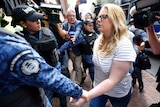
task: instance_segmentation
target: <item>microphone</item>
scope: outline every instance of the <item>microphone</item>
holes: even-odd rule
[[[72,24],[70,27],[69,34],[70,37],[74,37],[75,33],[75,28]]]
[[[71,25],[70,28],[69,33],[68,31],[70,38],[73,38],[75,35],[75,29],[74,25]],[[74,42],[73,43],[74,45]]]

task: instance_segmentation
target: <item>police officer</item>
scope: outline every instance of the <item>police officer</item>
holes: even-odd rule
[[[20,33],[23,33],[24,38],[28,41],[35,50],[52,66],[56,66],[58,63],[58,56],[56,55],[56,51],[57,45],[58,47],[57,41],[53,33],[47,28],[41,27],[41,20],[43,16],[44,15],[37,12],[32,8],[26,5],[19,5],[13,9],[12,16],[13,20],[12,21],[12,25],[15,26],[19,24],[19,25],[23,27],[23,31]]]
[[[13,17],[12,24],[14,26],[19,25],[23,27],[23,31],[21,33],[22,35],[31,45],[46,61],[46,62],[52,66],[57,68],[57,69],[61,70],[61,64],[60,64],[56,49],[58,46],[57,41],[54,35],[51,30],[48,29],[50,28],[42,27],[41,26],[41,19],[43,18],[43,14],[36,12],[36,10],[31,7],[30,7],[26,5],[20,5],[16,7],[15,7],[12,12],[12,19]],[[49,98],[49,99],[52,103],[52,93],[54,92],[50,92],[45,90],[45,92]]]
[[[83,89],[76,84],[75,84],[69,79],[64,76],[55,68],[46,63],[46,61],[32,48],[30,46],[25,40],[19,39],[21,38],[16,35],[11,33],[10,34],[6,34],[1,32],[2,30],[4,33],[4,29],[0,28],[0,49],[1,47],[0,54],[0,65],[1,63],[0,70],[0,77],[1,75],[0,82],[0,87],[1,85],[0,94],[0,107],[51,107],[51,105],[46,96],[42,98],[42,94],[39,89],[40,87],[47,90],[52,91],[76,98],[80,98],[82,95],[82,92],[84,97],[85,95],[82,90]],[[8,30],[7,33],[9,32]]]
[[[44,88],[46,84],[48,83],[46,82],[51,80],[54,84],[54,81],[56,86],[57,83],[54,78],[49,77],[54,75],[51,73],[53,72],[53,68],[49,68],[51,67],[50,65],[55,64],[55,68],[57,64],[58,63],[51,63],[48,65],[47,66],[41,65],[39,61],[34,58],[31,58],[27,60],[27,58],[23,59],[19,66],[19,69],[18,69],[15,67],[18,62],[22,58],[26,55],[30,55],[31,52],[28,53],[25,49],[17,47],[15,48],[19,49],[16,51],[16,49],[10,50],[9,48],[13,46],[6,45],[8,46],[5,47],[4,45],[4,47],[1,51],[1,52],[9,47],[7,52],[11,51],[11,59],[6,60],[6,58],[2,56],[2,62],[0,63],[5,66],[2,67],[3,69],[1,73],[0,74],[2,74],[2,77],[0,81],[0,85],[2,86],[0,93],[1,98],[0,101],[1,107],[6,107],[11,106],[10,104],[14,102],[13,107],[16,106],[16,107],[24,105],[34,107],[40,107],[45,104],[48,106],[50,104],[45,100],[43,101],[43,105],[41,102],[42,96],[38,95],[41,93],[42,95],[43,93],[43,99],[46,99],[41,88],[40,90],[41,90],[39,94],[39,89],[40,88],[34,88],[37,87],[41,87],[46,90],[52,92],[56,90],[57,93],[59,86],[57,85],[57,90],[55,87],[55,90],[53,89],[50,90],[50,88]],[[12,19],[16,22],[13,23],[17,22],[17,20],[25,20],[25,18],[30,19],[35,18],[33,19],[38,18],[38,19],[42,17],[42,15],[37,13],[34,9],[26,7],[25,5],[23,8],[17,8],[20,9],[18,12],[20,14],[20,10],[22,10],[21,12],[25,12],[24,13],[23,15],[22,13],[20,18],[19,16],[18,19]],[[11,78],[9,80],[5,80],[6,72],[3,71],[10,71],[15,71],[17,70],[21,71],[22,69],[23,76],[17,74],[13,74],[18,72],[11,73],[13,72],[8,72],[15,76],[15,79],[12,75],[8,74],[7,77],[7,78]],[[44,42],[39,40],[37,44],[34,44],[38,47],[34,49],[39,49],[39,47],[41,47],[40,50],[43,46],[47,46],[43,44],[40,44]],[[48,73],[46,74],[40,73],[40,75],[39,76],[35,75],[41,68],[41,67],[45,68],[41,70],[46,73]],[[24,99],[20,97],[23,96],[29,99],[24,100],[24,102],[20,102],[22,101],[17,99]],[[58,69],[56,70],[54,70],[54,72],[58,72],[60,70]],[[21,46],[25,45],[27,45],[20,42]],[[34,76],[30,77],[27,75],[32,75],[33,72]],[[63,94],[67,95],[65,90],[64,94],[63,91],[61,94]],[[25,78],[26,75],[27,82],[23,77],[24,75]],[[78,88],[79,92],[81,92],[81,90],[82,89]],[[32,101],[33,99],[34,104],[28,101]],[[26,15],[24,19],[22,17],[24,15]],[[44,39],[48,39],[46,34],[46,38],[42,38]],[[34,87],[29,87],[34,85],[37,85]],[[9,37],[6,39],[8,40],[11,38]],[[77,88],[77,86],[72,86],[75,88]],[[5,76],[3,78],[3,72]],[[37,82],[31,81],[33,80],[37,81]],[[8,102],[8,99],[10,99],[10,102]],[[4,65],[4,63],[9,63],[7,64]],[[4,51],[4,55],[7,55],[5,53]],[[39,32],[41,34],[42,32],[43,31]],[[48,74],[48,77],[45,76]],[[41,84],[38,83],[38,81],[41,83]],[[9,86],[8,83],[11,83]],[[8,44],[6,40],[5,42]],[[57,77],[54,77],[57,79],[58,75]],[[13,83],[11,82],[9,81],[13,81]],[[42,83],[39,81],[43,81]],[[71,97],[72,95],[72,91],[71,93]],[[14,45],[15,43],[11,44]],[[33,46],[32,42],[31,45]],[[24,62],[22,65],[23,60]],[[76,96],[79,95],[78,93]],[[34,29],[35,28],[31,29],[34,30]],[[16,41],[17,40],[13,41],[16,42]],[[47,47],[46,47],[47,49],[49,48]],[[13,53],[14,51],[15,53],[15,54]],[[7,56],[6,56],[7,58],[9,57]],[[21,80],[22,78],[24,79],[22,80]],[[50,85],[52,84],[53,86],[52,82]],[[15,99],[16,101],[16,102],[14,101]],[[47,31],[49,30],[44,30]],[[12,35],[14,34],[9,34]],[[37,54],[36,52],[36,54],[35,57]],[[11,69],[8,68],[10,67]]]

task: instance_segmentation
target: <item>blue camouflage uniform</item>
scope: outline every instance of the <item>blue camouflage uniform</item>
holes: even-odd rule
[[[33,86],[39,88],[41,87],[45,90],[53,91],[59,93],[63,94],[67,96],[70,96],[77,99],[78,98],[82,95],[82,88],[75,84],[69,79],[62,75],[58,70],[51,66],[47,64],[43,58],[25,41],[6,34],[0,34],[0,49],[1,47],[0,54],[0,81],[0,97],[4,96],[16,90],[20,87],[24,85]],[[48,101],[47,99],[46,106],[46,107],[50,107],[51,105]]]

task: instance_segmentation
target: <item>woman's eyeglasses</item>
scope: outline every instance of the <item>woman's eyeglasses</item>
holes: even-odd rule
[[[101,15],[97,17],[97,21],[99,18],[101,21],[106,19],[107,17],[108,19],[108,15],[106,13],[105,15]]]

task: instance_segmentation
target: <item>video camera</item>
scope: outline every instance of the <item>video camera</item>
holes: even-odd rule
[[[157,21],[156,17],[155,19],[156,11],[159,11],[160,9],[160,0],[139,0],[135,2],[136,10],[137,11],[133,16],[134,20],[134,24],[136,28],[143,28],[149,26],[150,24],[155,22],[156,21]]]
[[[56,4],[52,4],[41,2],[40,5],[41,10],[45,12],[45,13],[48,17],[48,22],[52,24],[56,24],[61,22],[60,19],[59,11],[63,10],[62,9],[61,5]]]

